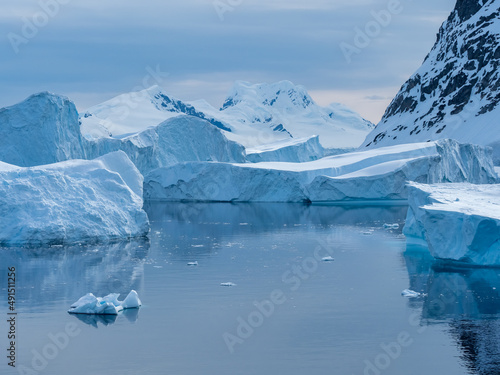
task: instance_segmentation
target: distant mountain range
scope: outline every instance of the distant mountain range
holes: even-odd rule
[[[170,96],[157,86],[140,91],[121,95],[86,110],[80,117],[83,134],[89,137],[104,137],[108,136],[119,137],[146,129],[174,116],[189,115],[206,120],[223,131],[228,138],[249,147],[253,147],[293,138],[304,138],[319,134],[321,144],[326,148],[345,149],[358,147],[374,125],[353,111],[340,104],[333,104],[327,107],[317,105],[302,86],[297,86],[288,81],[284,81],[271,84],[252,84],[237,81],[220,109],[216,109],[204,100],[184,102]]]

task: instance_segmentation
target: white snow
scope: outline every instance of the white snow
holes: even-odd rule
[[[85,158],[85,153],[79,128],[78,115],[75,105],[68,98],[46,92],[42,92],[31,96],[22,102],[12,106],[0,109],[0,161],[24,167],[48,164],[75,158]]]
[[[409,208],[404,233],[407,237],[409,242],[419,243],[424,240],[431,254],[436,258],[463,262],[469,264],[493,266],[500,266],[500,184],[476,185],[464,183],[458,184],[439,184],[427,185],[412,183],[409,186]]]
[[[284,139],[297,138],[307,138],[315,134],[319,136],[321,144],[327,148],[341,148],[358,147],[374,125],[365,120],[355,112],[340,104],[336,103],[325,108],[317,105],[312,99],[303,86],[295,85],[289,81],[283,81],[272,83],[251,84],[247,82],[237,81],[227,97],[221,110],[216,112],[209,112],[209,108],[203,108],[207,113],[231,125],[232,132],[227,134],[228,138],[236,141],[250,148]]]
[[[500,134],[499,127],[500,105],[498,101],[500,91],[498,70],[500,34],[500,21],[497,1],[484,1],[480,9],[467,20],[461,21],[456,10],[441,26],[436,43],[421,66],[403,86],[390,105],[381,121],[366,138],[362,147],[378,147],[401,143],[418,142],[449,138],[464,142],[494,147],[494,163],[500,166]],[[470,6],[466,3],[459,6],[465,7]]]
[[[138,308],[142,305],[137,293],[135,290],[131,290],[124,301],[119,301],[118,298],[120,294],[116,293],[112,293],[104,297],[97,297],[90,293],[87,294],[71,305],[71,306],[67,313],[76,314],[85,314],[108,315],[116,315],[121,311],[125,309]]]
[[[140,171],[144,175],[156,168],[169,166],[183,161],[206,161],[245,162],[245,152],[242,146],[226,138],[222,131],[205,120],[190,116],[181,115],[163,122],[139,133],[118,139],[112,138],[101,138],[88,141],[88,154],[95,157],[114,151],[121,150],[125,152]]]
[[[287,139],[273,143],[246,149],[246,157],[249,162],[266,162],[270,161],[285,162],[306,162],[319,159],[325,156],[325,151],[319,141],[319,136],[312,136],[308,138]]]
[[[489,150],[474,145],[462,145],[450,139],[427,143],[400,145],[323,158],[315,161],[302,163],[268,162],[239,164],[217,163],[181,163],[168,168],[158,168],[145,177],[145,198],[169,200],[289,202],[400,199],[406,199],[406,181],[413,181],[429,183],[467,181],[477,183],[490,183],[496,180]]]
[[[203,100],[184,102],[168,95],[158,85],[141,91],[121,95],[86,110],[80,117],[82,133],[89,140],[112,136],[119,138],[145,130],[170,118],[185,114],[206,120],[224,131],[226,137],[247,147],[252,148],[279,141],[310,137],[315,134],[319,135],[321,143],[327,148],[342,149],[358,147],[374,125],[341,104],[333,104],[326,108],[316,105],[303,86],[296,86],[287,80],[271,84],[251,84],[243,82],[236,82],[221,109],[216,109]]]
[[[149,222],[146,214],[143,210],[142,189],[143,177],[123,152],[115,152],[93,160],[72,160],[48,165],[26,168],[2,164],[0,170],[0,246],[40,246],[46,244],[67,244],[85,242],[105,241],[144,236],[149,232]]]

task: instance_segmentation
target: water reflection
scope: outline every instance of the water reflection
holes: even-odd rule
[[[461,358],[465,366],[474,374],[500,374],[500,269],[488,268],[458,268],[449,264],[433,260],[425,248],[408,247],[404,255],[410,279],[410,289],[427,293],[426,297],[420,301],[414,300],[409,302],[413,308],[422,308],[421,323],[425,325],[433,325],[446,324],[461,353]]]
[[[84,314],[69,314],[76,318],[80,321],[93,327],[98,328],[98,323],[105,326],[111,325],[115,323],[117,319],[125,318],[131,323],[137,322],[139,315],[139,309],[126,309],[121,312],[117,315],[100,315],[92,314],[94,315]]]
[[[144,262],[149,249],[149,241],[145,239],[95,246],[49,247],[36,249],[8,248],[0,249],[0,265],[16,266],[16,290],[18,305],[26,312],[41,312],[52,304],[62,301],[74,302],[83,295],[89,292],[99,295],[105,295],[113,292],[125,295],[132,289],[140,291],[143,285],[144,273]],[[0,279],[7,280],[7,267],[0,267]]]

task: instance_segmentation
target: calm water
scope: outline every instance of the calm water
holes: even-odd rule
[[[399,374],[500,374],[500,269],[450,269],[434,263],[423,249],[407,247],[400,230],[384,230],[383,223],[404,223],[407,207],[347,207],[239,204],[154,204],[146,205],[152,224],[150,240],[99,246],[29,250],[0,248],[1,321],[0,326],[1,374],[257,374]],[[71,303],[89,291],[101,296],[110,292],[126,293],[131,289],[137,290],[145,306],[115,317],[79,317],[65,313]],[[17,268],[17,369],[7,367],[7,307],[6,286],[8,265]],[[428,293],[424,298],[409,299],[401,296],[401,291],[407,288]],[[320,260],[329,254],[336,260],[329,262]],[[235,283],[232,287],[219,286],[225,282]],[[198,266],[187,266],[195,260]]]

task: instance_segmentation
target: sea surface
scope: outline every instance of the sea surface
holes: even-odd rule
[[[402,233],[407,206],[325,206],[294,204],[193,204],[148,202],[146,206],[152,225],[149,239],[102,245],[0,250],[0,374],[101,375],[125,374],[312,375],[500,374],[500,269],[460,269],[434,262],[427,249],[408,246]],[[144,304],[139,310],[128,310],[117,316],[79,316],[66,313],[71,304],[89,291],[99,297],[115,291],[124,297],[132,289],[137,291]],[[15,369],[9,366],[7,282],[8,266],[16,269]],[[420,297],[408,298],[400,294],[405,288],[423,293]],[[384,224],[400,224],[398,228],[384,228]]]

